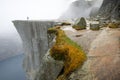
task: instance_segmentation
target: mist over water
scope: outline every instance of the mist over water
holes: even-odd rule
[[[22,49],[22,43],[18,33],[17,32],[14,26],[11,21],[14,20],[27,20],[27,18],[28,16],[30,20],[34,20],[47,19],[57,19],[65,10],[69,4],[69,1],[71,0],[0,0],[0,57],[1,59],[5,59],[5,58],[10,56],[11,55],[15,55],[23,52],[20,51],[24,51]],[[12,42],[12,46],[11,44]]]
[[[23,55],[19,55],[19,56],[12,57],[2,61],[0,61],[0,80],[26,80],[25,73],[22,68]]]

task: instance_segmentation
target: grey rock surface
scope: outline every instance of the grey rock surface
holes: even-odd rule
[[[41,67],[41,68],[38,73],[37,72],[36,79],[34,80],[56,80],[59,74],[63,67],[63,62],[61,61],[57,61],[52,58],[49,54],[49,49],[46,55],[45,53],[45,57],[44,55],[43,60]]]
[[[88,30],[73,32],[69,31],[65,31],[68,36],[74,41],[76,42],[83,47],[83,50],[88,51],[86,52],[88,57],[87,60],[82,67],[83,68],[79,68],[70,75],[69,80],[120,80],[120,62],[120,29],[116,28],[118,29],[103,28],[103,30],[95,31]],[[77,35],[78,33],[82,35],[83,36],[77,37],[75,37],[76,33]],[[71,33],[73,35],[68,35]]]
[[[60,70],[61,71],[62,66],[59,65],[61,64],[54,62],[56,61],[45,59],[45,55],[47,52],[49,48],[48,39],[47,29],[50,27],[54,26],[55,22],[53,21],[28,21],[30,20],[23,21],[17,20],[12,22],[14,23],[14,24],[19,34],[20,35],[23,42],[23,47],[25,52],[25,56],[23,64],[24,70],[26,71],[27,77],[28,80],[53,80],[57,77],[57,73],[58,75]],[[57,66],[58,65],[60,66]]]
[[[93,30],[99,30],[100,29],[100,25],[98,24],[90,24],[90,29]]]
[[[100,9],[99,10],[99,16],[106,19],[111,19],[114,20],[112,19],[119,20],[120,20],[120,0],[103,0],[103,3]]]
[[[87,25],[86,21],[84,17],[82,17],[78,19],[77,20],[73,26],[73,28],[75,28],[77,30],[81,30],[86,29]]]

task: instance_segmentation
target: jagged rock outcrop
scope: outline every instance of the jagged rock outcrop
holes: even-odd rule
[[[104,0],[102,5],[99,11],[99,16],[105,19],[111,19],[120,20],[120,0]]]
[[[81,30],[86,29],[87,25],[86,21],[84,17],[82,17],[78,19],[77,20],[73,26],[72,27],[77,30]]]
[[[27,21],[22,21],[16,20],[18,21],[13,21],[14,24],[18,32],[21,37],[23,44],[25,58],[24,59],[23,66],[26,73],[27,79],[30,80],[55,80],[62,68],[63,67],[61,62],[54,61],[48,54],[46,54],[49,48],[49,44],[47,31],[48,28],[54,26],[55,22],[53,21],[33,21],[25,20]]]

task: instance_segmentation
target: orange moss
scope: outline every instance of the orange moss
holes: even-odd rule
[[[70,73],[79,67],[83,65],[82,64],[86,61],[86,57],[87,58],[84,52],[81,47],[74,42],[65,35],[64,31],[58,28],[54,28],[56,27],[53,28],[48,30],[48,32],[52,32],[54,33],[55,31],[56,35],[56,42],[52,48],[50,50],[50,55],[56,60],[60,60],[64,61],[64,70],[63,74],[60,75],[57,80],[66,80],[67,76],[69,76]]]

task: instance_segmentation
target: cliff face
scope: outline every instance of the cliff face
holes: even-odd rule
[[[48,37],[47,30],[48,28],[53,26],[56,23],[52,21],[13,21],[14,24],[17,30],[20,35],[23,42],[24,52],[25,50],[25,56],[23,64],[24,70],[26,71],[27,77],[28,80],[54,80],[57,76],[58,75],[60,70],[61,70],[62,66],[60,62],[55,61],[46,54],[49,47]]]
[[[120,29],[118,28],[114,29],[108,28],[102,28],[104,29],[97,32],[97,31],[86,30],[82,31],[72,31],[66,30],[65,33],[70,39],[75,41],[79,45],[80,45],[87,54],[87,60],[83,65],[83,66],[79,68],[72,72],[68,78],[70,80],[119,80],[120,78],[120,67],[119,69],[120,63]],[[50,57],[48,47],[49,49],[49,43],[47,31],[48,27],[52,27],[54,24],[54,22],[50,21],[13,21],[14,24],[22,39],[25,52],[25,54],[24,65],[23,65],[27,75],[27,79],[30,80],[55,80],[60,74],[64,64],[62,62],[54,60],[54,59]],[[77,56],[73,55],[74,58],[70,58],[75,62],[72,63],[76,64],[76,59],[80,59],[79,56]],[[76,37],[79,33],[80,37]],[[71,60],[66,61],[69,63],[70,61]],[[67,65],[66,69],[69,69]],[[73,26],[68,26],[69,28]],[[69,49],[71,50],[75,48],[73,48]],[[75,50],[72,51],[76,53]],[[60,49],[59,53],[62,50]],[[55,49],[58,50],[59,50],[59,49]]]
[[[99,11],[100,18],[101,17],[102,17],[106,19],[113,19],[120,20],[120,0],[104,0],[102,5]]]

